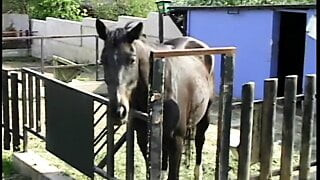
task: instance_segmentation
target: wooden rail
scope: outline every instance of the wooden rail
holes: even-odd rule
[[[156,50],[152,51],[151,56],[154,58],[158,58],[173,57],[182,56],[201,55],[207,55],[222,54],[231,55],[235,53],[236,51],[236,47],[218,47],[216,48],[201,48],[187,49],[182,49],[164,50]]]

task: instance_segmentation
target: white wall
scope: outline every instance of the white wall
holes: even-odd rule
[[[50,60],[53,54],[73,61],[77,63],[95,63],[95,43],[95,38],[91,37],[79,38],[57,39],[45,40],[44,45],[44,51],[45,59]],[[96,18],[83,18],[82,22],[78,22],[48,17],[45,21],[37,20],[33,19],[31,25],[33,31],[38,31],[37,35],[42,35],[46,36],[55,35],[75,35],[96,34],[95,24]],[[108,29],[113,29],[119,27],[123,27],[126,23],[134,21],[139,21],[144,23],[144,32],[147,36],[149,38],[154,41],[158,41],[158,13],[153,12],[148,15],[148,18],[144,18],[125,16],[119,16],[118,21],[102,20]],[[164,16],[164,39],[169,39],[182,36],[179,30],[168,16]],[[40,58],[40,40],[34,40],[32,47],[32,55]],[[102,40],[99,40],[99,52],[101,53],[104,44]]]
[[[4,31],[12,24],[15,29],[19,31],[19,30],[23,30],[24,31],[29,29],[29,19],[28,15],[24,14],[2,14],[2,31]]]

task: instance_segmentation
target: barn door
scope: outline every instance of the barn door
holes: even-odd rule
[[[298,75],[298,94],[302,93],[302,83],[304,62],[305,50],[306,19],[307,20],[306,13],[288,12],[280,12],[280,30],[279,43],[278,64],[277,75],[279,79],[279,83],[278,96],[283,96],[284,82],[285,76],[290,75]]]

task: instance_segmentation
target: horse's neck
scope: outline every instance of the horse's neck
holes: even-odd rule
[[[135,45],[137,53],[137,58],[139,58],[139,78],[137,86],[132,94],[131,100],[131,106],[136,109],[142,111],[147,111],[148,90],[149,70],[150,66],[149,61],[150,52],[155,48],[151,47],[148,43],[139,40],[135,42]]]

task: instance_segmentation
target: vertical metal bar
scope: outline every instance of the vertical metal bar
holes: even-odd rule
[[[295,133],[294,123],[296,111],[296,104],[297,82],[297,77],[296,75],[292,75],[290,76],[286,76],[285,80],[284,105],[283,119],[282,136],[281,158],[281,169],[280,180],[288,180],[292,179],[292,169],[293,171],[292,158],[293,147],[294,137],[294,131]]]
[[[127,123],[126,144],[127,142],[126,151],[126,180],[133,180],[134,178],[134,131],[132,125],[132,120],[130,119]]]
[[[307,180],[309,177],[311,154],[311,142],[313,126],[314,109],[316,88],[316,75],[312,74],[308,74],[305,78],[305,82],[304,95],[305,93],[304,100],[304,107],[303,118],[301,143],[300,160],[300,164],[299,179]]]
[[[3,115],[4,133],[4,149],[6,150],[10,150],[10,146],[11,138],[10,129],[9,110],[9,95],[8,78],[8,71],[4,70],[2,70],[2,89],[3,107]]]
[[[26,72],[22,71],[22,110],[23,126],[23,151],[26,152],[27,150],[28,139],[27,135],[27,131],[25,127],[27,124],[27,93],[27,86],[26,88],[27,81],[26,76]]]
[[[43,55],[44,57],[44,52],[43,43],[44,39],[42,38],[40,39],[40,43],[41,51],[40,49],[41,57],[41,73],[44,73],[44,59]]]
[[[261,139],[260,148],[261,153],[260,156],[260,170],[261,168],[260,176],[260,180],[264,180],[271,179],[272,177],[272,162],[273,152],[274,130],[274,123],[276,118],[277,86],[277,82],[278,82],[276,78],[271,78],[269,79],[265,79],[264,84],[264,95],[263,108],[262,117],[261,134]]]
[[[96,47],[95,51],[96,61],[96,81],[98,81],[99,77],[98,78],[99,74],[99,70],[98,72],[99,68],[99,37],[97,36],[95,36],[95,43]]]
[[[242,86],[242,96],[241,115],[240,136],[239,156],[238,171],[238,179],[245,180],[249,180],[250,176],[250,171],[252,140],[252,135],[253,115],[253,111],[254,89],[255,85],[252,81]]]
[[[28,96],[29,104],[28,102],[29,106],[29,128],[33,128],[34,126],[34,118],[33,103],[33,76],[30,74],[28,74]]]
[[[11,102],[12,112],[11,110],[12,116],[12,123],[13,141],[13,151],[19,151],[20,149],[19,145],[20,145],[19,126],[19,111],[18,106],[19,102],[18,95],[18,74],[16,73],[11,73]]]
[[[35,117],[36,121],[36,132],[40,132],[41,130],[41,102],[40,85],[40,79],[37,77],[36,76],[35,83],[35,88],[36,104],[36,119]]]
[[[162,43],[163,43],[163,38],[164,40],[163,33],[163,15],[160,11],[159,14],[159,42]]]
[[[26,86],[27,82],[26,78],[26,74],[23,70],[22,72],[22,111],[23,125],[27,124],[27,97],[26,93],[27,89]]]
[[[163,58],[154,60],[151,53],[153,66],[150,67],[152,71],[151,83],[149,98],[149,108],[151,116],[151,129],[149,143],[149,151],[150,155],[149,157],[150,179],[161,179],[162,151],[162,135],[163,131],[162,127],[163,117],[163,101],[164,83],[165,61]]]
[[[106,118],[107,122],[107,158],[107,172],[108,176],[113,177],[114,177],[114,122],[115,122],[112,115],[111,116],[111,112],[110,108],[107,108],[107,114]]]
[[[223,54],[221,64],[221,77],[220,94],[219,105],[218,134],[218,138],[217,155],[218,155],[216,163],[216,179],[228,180],[229,160],[230,133],[231,122],[232,108],[233,85],[234,65],[235,60],[234,55],[227,55]]]

